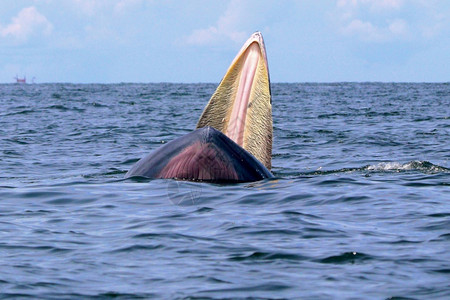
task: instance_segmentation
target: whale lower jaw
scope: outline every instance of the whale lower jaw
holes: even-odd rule
[[[223,183],[228,183],[251,182],[273,177],[270,171],[248,152],[219,131],[211,127],[204,127],[172,141],[161,147],[149,155],[143,158],[135,164],[125,176],[125,178],[136,176],[151,178],[160,178]]]

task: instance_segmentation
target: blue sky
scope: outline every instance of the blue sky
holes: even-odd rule
[[[265,39],[272,82],[330,82],[351,81],[450,82],[450,0],[369,0],[239,1],[220,1],[92,0],[2,0],[0,12],[0,83],[12,82],[15,75],[26,75],[28,79],[36,76],[36,82],[110,83],[121,82],[219,82],[241,45],[255,31],[261,31]]]

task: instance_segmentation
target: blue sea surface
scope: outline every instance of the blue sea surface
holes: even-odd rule
[[[0,298],[85,299],[115,298],[210,299],[450,299],[450,83],[305,83],[272,85],[274,129],[273,170],[276,179],[250,183],[226,185],[158,179],[122,178],[132,165],[142,157],[165,143],[192,131],[217,84],[0,84]]]

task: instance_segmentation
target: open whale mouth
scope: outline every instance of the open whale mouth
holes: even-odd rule
[[[191,133],[171,141],[140,160],[128,171],[125,177],[140,176],[151,178],[172,178],[186,180],[196,180],[212,182],[250,182],[274,177],[270,172],[271,164],[272,141],[273,129],[270,84],[266,54],[262,35],[258,32],[250,37],[236,56],[218,87],[208,103],[197,125],[198,129]]]
[[[256,32],[247,40],[232,62],[226,73],[203,113],[196,128],[211,126],[221,131],[240,146],[248,151],[270,169],[271,165],[272,133],[272,120],[270,83],[267,59],[264,42],[261,33]]]

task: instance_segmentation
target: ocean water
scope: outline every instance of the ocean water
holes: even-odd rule
[[[450,84],[390,83],[272,84],[274,129],[273,170],[276,179],[251,183],[224,185],[170,180],[122,179],[126,172],[138,159],[165,143],[192,131],[216,84],[68,84],[0,85],[0,298],[87,299],[114,298],[214,299],[450,299]]]

